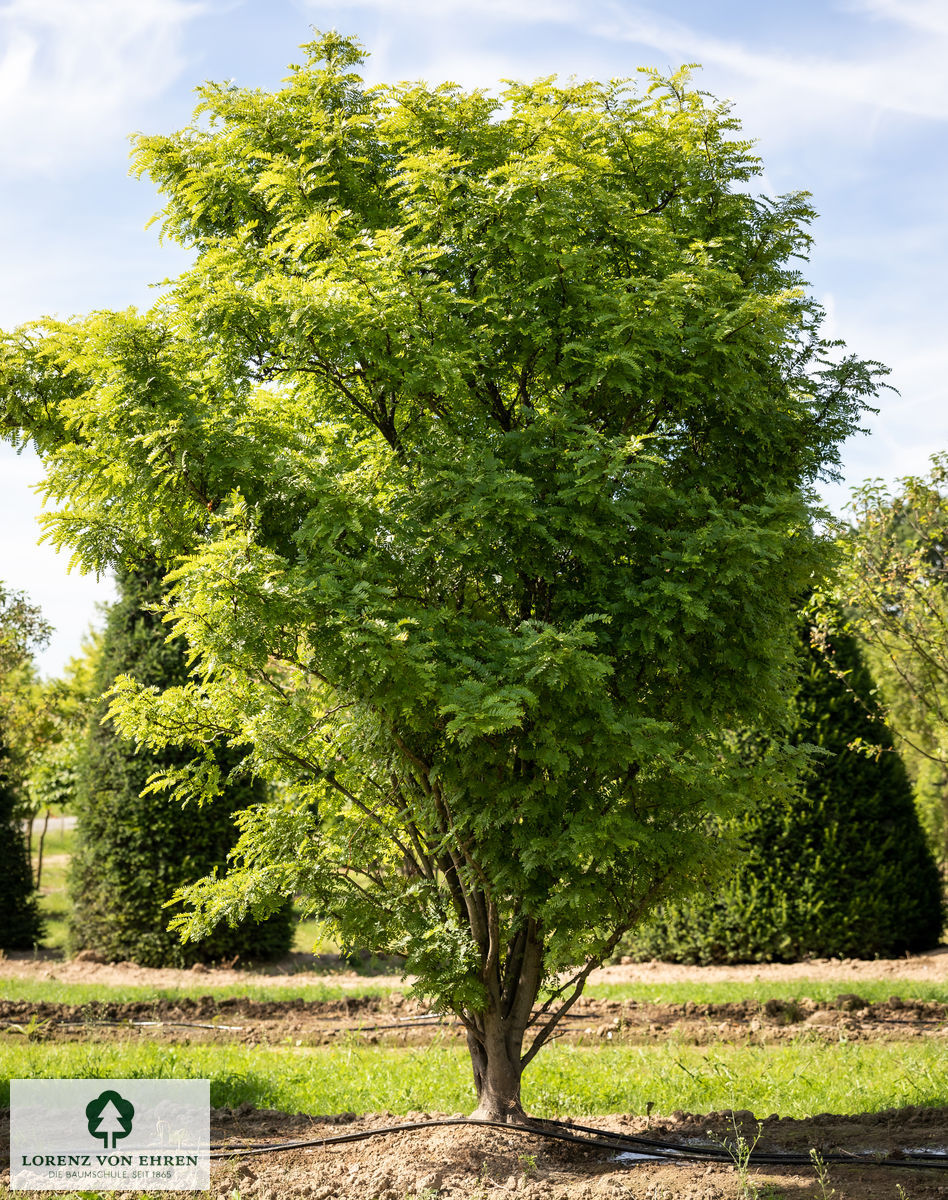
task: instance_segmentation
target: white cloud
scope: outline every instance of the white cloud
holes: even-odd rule
[[[590,30],[605,38],[615,38],[660,50],[671,62],[698,61],[706,67],[716,67],[757,88],[756,96],[761,107],[784,113],[784,119],[795,121],[822,113],[824,120],[832,121],[834,114],[829,106],[859,106],[865,109],[945,120],[948,116],[948,76],[943,67],[944,48],[937,37],[908,36],[879,46],[878,52],[854,58],[795,53],[777,54],[754,50],[748,44],[704,34],[675,21],[663,19],[643,10],[631,13],[615,5],[609,18],[593,23]],[[888,15],[898,12],[904,24],[930,34],[948,31],[948,10],[917,0],[862,0],[863,6]],[[742,87],[742,110],[748,110],[746,87]]]
[[[165,91],[177,78],[186,62],[182,50],[185,25],[203,9],[188,0],[0,0],[0,154],[8,169],[48,172],[63,163],[85,159],[95,147],[123,148],[130,118],[141,105]]]
[[[538,23],[547,22],[572,22],[580,19],[584,11],[582,6],[569,0],[544,0],[543,4],[534,0],[461,0],[337,0],[332,6],[334,11],[340,13],[360,9],[367,9],[397,18],[401,21],[417,18],[453,19],[465,18]],[[322,4],[312,3],[312,7],[326,7]]]
[[[422,44],[436,74],[493,84],[486,68],[497,64],[498,32],[511,21],[572,27],[586,41],[590,36],[608,44],[627,43],[658,52],[658,67],[673,68],[683,62],[700,62],[712,74],[739,86],[742,113],[761,112],[774,127],[845,124],[852,131],[854,112],[870,127],[879,114],[889,113],[943,120],[948,116],[948,76],[943,67],[945,48],[941,35],[948,35],[948,4],[943,0],[846,0],[846,6],[864,32],[873,33],[873,19],[898,23],[896,32],[880,27],[876,48],[848,56],[843,48],[834,53],[770,52],[755,48],[752,24],[746,38],[735,39],[713,35],[662,13],[658,4],[608,0],[580,3],[576,0],[552,0],[542,5],[535,0],[334,0],[305,0],[309,12],[332,12],[333,20],[352,11],[370,12],[382,18],[389,27],[424,22]],[[523,63],[531,58],[529,43],[502,47],[522,66],[512,74],[524,76]],[[445,48],[457,65],[451,73],[443,68]]]
[[[852,0],[848,6],[851,11],[859,12],[878,19],[890,21],[942,36],[948,36],[948,9],[943,0]]]

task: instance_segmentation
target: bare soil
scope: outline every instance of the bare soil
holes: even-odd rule
[[[730,1200],[756,1193],[745,1190],[735,1167],[728,1162],[666,1161],[638,1157],[631,1147],[627,1158],[613,1149],[589,1149],[545,1138],[529,1131],[464,1124],[385,1133],[364,1140],[332,1145],[309,1145],[248,1155],[248,1148],[321,1139],[439,1119],[432,1113],[315,1116],[286,1114],[243,1107],[212,1112],[212,1140],[217,1156],[212,1163],[210,1195],[222,1199],[280,1200],[295,1196],[308,1200],[476,1200],[513,1194],[528,1200]],[[853,1117],[817,1116],[803,1120],[765,1119],[757,1149],[769,1152],[875,1153],[898,1156],[902,1150],[943,1149],[948,1138],[948,1110],[902,1109],[888,1113]],[[825,1195],[838,1200],[933,1200],[948,1193],[947,1172],[865,1164],[830,1165]],[[736,1139],[731,1114],[686,1115],[677,1113],[660,1120],[619,1116],[597,1118],[591,1123],[598,1129],[675,1143],[691,1150]],[[822,1195],[814,1169],[804,1165],[750,1167],[749,1180],[762,1200],[814,1200]],[[736,1129],[752,1141],[759,1129],[750,1113],[736,1113]],[[0,1186],[9,1182],[8,1163],[4,1160]],[[0,1119],[0,1139],[6,1142],[4,1121]]]
[[[4,978],[54,979],[66,983],[148,986],[157,989],[179,988],[237,986],[318,986],[328,984],[355,992],[371,984],[385,988],[398,988],[407,985],[403,975],[368,970],[352,971],[338,955],[294,954],[266,968],[250,969],[236,966],[183,969],[147,968],[129,962],[107,963],[63,959],[53,952],[13,953],[0,960],[0,996]],[[795,963],[700,967],[656,962],[633,963],[626,960],[592,972],[589,983],[648,983],[740,981],[845,980],[853,984],[862,979],[887,979],[948,984],[948,945],[924,954],[886,960],[816,959]]]
[[[193,999],[167,999],[121,1004],[105,1000],[79,1005],[0,1000],[0,1043],[28,1035],[32,1040],[87,1041],[91,1035],[102,1042],[133,1037],[170,1042],[237,1042],[245,1045],[266,1044],[327,1045],[349,1038],[373,1044],[410,1045],[465,1038],[461,1024],[428,1013],[423,1005],[396,992],[382,997],[355,996],[335,1001],[259,1001],[209,994]],[[809,998],[713,1004],[658,1004],[581,998],[561,1027],[561,1039],[577,1045],[607,1041],[626,1044],[645,1044],[673,1037],[678,1041],[705,1045],[721,1040],[766,1044],[807,1035],[817,1040],[910,1040],[922,1037],[948,1040],[948,1004],[892,997],[884,1003],[868,1003],[856,993],[840,993],[833,1002],[817,1002]]]

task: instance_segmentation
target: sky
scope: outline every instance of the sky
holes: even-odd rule
[[[50,314],[61,316],[153,303],[157,286],[187,265],[187,255],[145,226],[161,205],[151,183],[128,177],[129,133],[168,133],[189,123],[195,87],[208,78],[274,89],[315,29],[356,35],[369,51],[368,81],[424,80],[494,88],[500,79],[629,77],[642,65],[670,71],[683,63],[700,64],[699,86],[730,101],[764,163],[760,192],[810,191],[819,216],[806,277],[827,312],[827,331],[861,356],[887,363],[894,392],[884,392],[866,435],[853,438],[843,448],[843,480],[824,493],[837,512],[862,480],[925,472],[930,454],[948,449],[948,414],[941,391],[948,369],[943,281],[948,277],[948,71],[948,2],[940,0],[642,0],[182,0],[0,0],[0,264],[0,330]],[[0,581],[29,593],[57,630],[40,663],[46,674],[58,673],[112,594],[110,581],[68,572],[68,557],[38,543],[42,464],[0,444]]]

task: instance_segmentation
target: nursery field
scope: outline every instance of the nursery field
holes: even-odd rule
[[[948,1193],[948,1126],[948,952],[893,962],[834,962],[716,969],[624,964],[599,970],[557,1043],[545,1049],[525,1075],[524,1104],[546,1132],[440,1124],[327,1143],[326,1139],[461,1116],[475,1107],[466,1052],[459,1028],[427,1012],[396,977],[317,969],[301,954],[266,975],[228,970],[176,971],[27,957],[0,961],[0,1105],[8,1105],[8,1079],[22,1077],[196,1077],[212,1079],[212,1196],[234,1200],[304,1197],[316,1200],[480,1200],[512,1193],[533,1200],[625,1197],[629,1200],[763,1200],[929,1198]],[[694,1157],[642,1157],[662,1150],[631,1139],[671,1143]],[[758,1164],[745,1158],[755,1140],[756,1150],[776,1160]],[[287,1142],[319,1143],[251,1153],[247,1150]]]

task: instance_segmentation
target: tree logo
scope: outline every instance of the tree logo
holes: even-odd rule
[[[116,1141],[129,1135],[132,1129],[132,1121],[135,1111],[133,1104],[114,1090],[106,1090],[88,1104],[85,1111],[88,1123],[88,1131],[92,1136],[103,1139],[104,1149],[109,1149],[109,1137],[111,1136],[111,1148],[115,1149]]]

